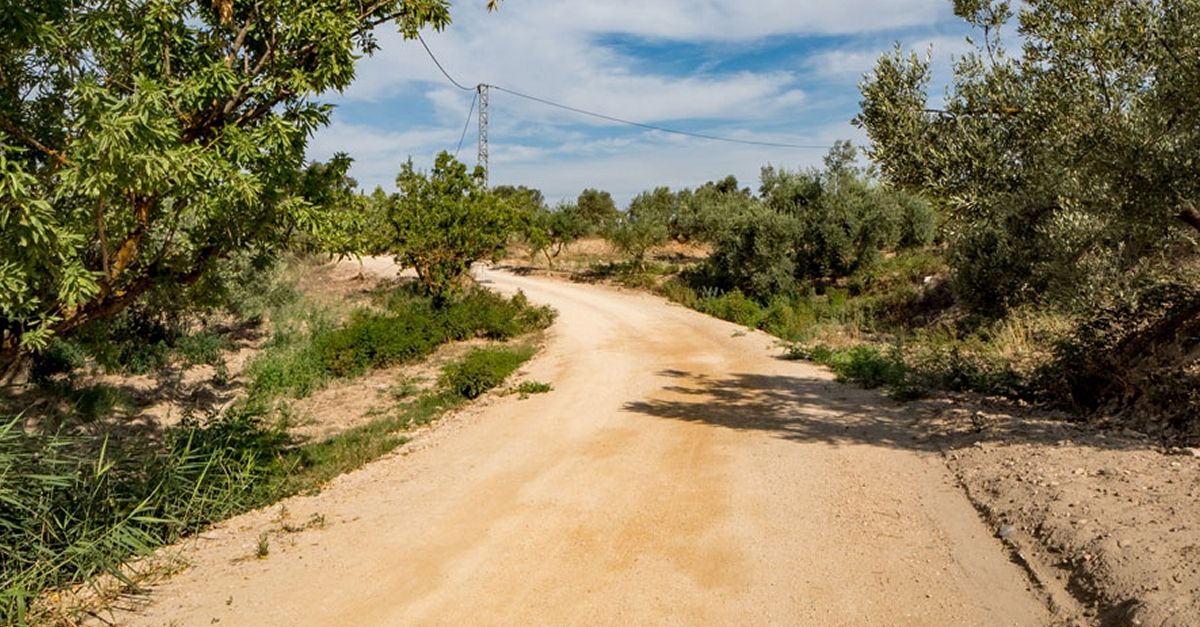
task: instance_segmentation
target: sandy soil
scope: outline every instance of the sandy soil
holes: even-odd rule
[[[920,416],[871,392],[840,386],[820,367],[778,359],[769,338],[641,294],[483,270],[481,281],[502,291],[524,290],[533,301],[554,305],[561,314],[543,350],[522,375],[554,384],[555,391],[526,399],[493,397],[436,429],[413,446],[334,481],[324,492],[231,520],[175,549],[194,566],[151,592],[143,609],[110,617],[117,623],[141,625],[654,624],[757,624],[1046,625],[1078,617],[1067,596],[1033,582],[967,499],[936,448],[912,437]],[[302,531],[284,531],[286,521],[306,521],[316,514],[324,522]],[[267,559],[252,558],[261,533],[272,542]]]
[[[932,415],[930,440],[946,453],[947,461],[981,511],[1023,559],[1037,580],[1051,582],[1050,587],[1063,586],[1084,605],[1086,621],[1106,625],[1200,625],[1200,449],[1159,450],[1147,437],[1128,431],[1105,431],[1030,412],[983,408],[968,411],[959,403],[942,403],[946,407]]]

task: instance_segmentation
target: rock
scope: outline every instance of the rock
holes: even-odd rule
[[[1193,457],[1200,458],[1200,448],[1188,448],[1184,450]]]
[[[997,535],[1000,538],[1006,538],[1012,534],[1015,528],[1011,525],[1003,525],[998,528]]]

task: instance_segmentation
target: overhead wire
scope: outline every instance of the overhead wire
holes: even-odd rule
[[[679,130],[650,124],[642,123],[600,113],[590,111],[522,93],[496,85],[488,85],[488,87],[522,98],[581,114],[619,123],[655,131],[714,141],[770,147],[804,149],[825,149],[830,147],[823,145],[809,145],[740,139]]]
[[[454,155],[457,160],[458,155],[461,150],[466,135],[475,109],[475,105],[478,98],[478,91],[473,96],[468,114],[456,149]]]
[[[461,84],[452,77],[445,69],[418,32],[417,38],[437,67],[446,78],[455,86],[461,90],[468,91],[478,91],[475,89],[467,87]]]
[[[652,124],[643,123],[567,105],[543,98],[523,93],[497,85],[482,83],[474,89],[464,86],[449,74],[423,39],[418,32],[418,39],[428,55],[447,80],[460,90],[476,92],[476,99],[480,87],[488,87],[514,96],[587,116],[654,131],[712,141],[778,148],[803,149],[829,149],[829,145],[812,145],[742,139],[685,131]],[[472,107],[476,104],[473,99]]]

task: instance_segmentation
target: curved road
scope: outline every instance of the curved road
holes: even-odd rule
[[[1054,620],[956,486],[937,454],[912,437],[911,417],[879,395],[839,385],[822,368],[778,359],[770,339],[643,294],[483,270],[479,279],[501,291],[523,290],[535,302],[550,304],[561,312],[545,350],[526,368],[527,378],[551,382],[555,391],[520,401],[514,396],[491,400],[426,446],[382,460],[337,481],[321,495],[288,502],[294,518],[318,511],[332,523],[325,528],[274,539],[267,560],[229,561],[248,549],[237,533],[237,518],[191,550],[195,565],[154,592],[150,606],[128,621],[148,625],[532,625],[1046,625]]]

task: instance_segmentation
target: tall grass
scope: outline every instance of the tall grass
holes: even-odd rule
[[[23,420],[17,417],[0,426],[0,586],[0,623],[21,624],[31,621],[31,602],[42,590],[92,578],[104,572],[121,577],[120,564],[130,556],[147,553],[163,543],[262,502],[262,481],[272,474],[281,437],[245,419],[229,419],[213,425],[188,424],[169,431],[164,449],[133,454],[118,452],[105,441],[97,448],[78,436],[30,434],[23,429]]]

